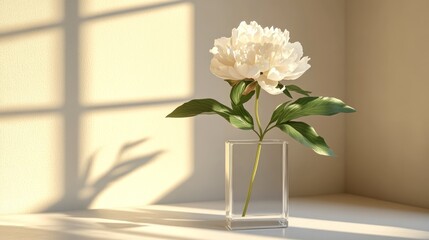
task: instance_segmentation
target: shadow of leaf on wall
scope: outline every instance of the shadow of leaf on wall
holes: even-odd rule
[[[144,143],[149,139],[144,138],[126,143],[121,146],[116,155],[113,166],[94,180],[90,180],[91,174],[96,163],[96,159],[99,154],[99,150],[95,151],[89,158],[85,167],[82,175],[75,178],[77,183],[76,190],[77,194],[71,200],[69,195],[64,195],[57,201],[49,205],[49,206],[42,210],[42,212],[50,212],[63,210],[64,206],[73,201],[74,209],[88,209],[98,196],[112,184],[124,177],[136,171],[146,164],[154,160],[165,151],[161,150],[155,151],[149,154],[136,157],[128,158],[126,157],[127,153]],[[65,193],[68,189],[64,189]]]

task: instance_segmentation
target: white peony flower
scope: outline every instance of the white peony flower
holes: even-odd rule
[[[289,33],[286,29],[282,32],[279,28],[263,28],[253,20],[249,25],[244,21],[240,23],[239,27],[232,30],[232,35],[230,38],[222,37],[214,41],[214,46],[210,51],[213,55],[211,62],[210,69],[213,74],[223,79],[235,80],[252,79],[258,82],[261,88],[271,94],[276,95],[282,93],[284,88],[277,87],[281,80],[294,80],[300,77],[304,72],[310,68],[308,62],[311,58],[303,57],[303,49],[299,42],[289,43]]]

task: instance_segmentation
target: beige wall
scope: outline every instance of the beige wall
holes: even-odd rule
[[[429,97],[428,67],[429,59],[429,17],[428,13],[429,1],[423,0],[348,0],[347,6],[347,101],[359,111],[347,119],[347,192],[429,208],[429,192],[428,188],[429,178],[429,113],[428,109]]]
[[[255,137],[248,133],[233,129],[222,120],[214,117],[201,117],[194,119],[164,119],[165,115],[183,101],[193,98],[210,97],[228,102],[228,86],[209,73],[210,50],[214,39],[226,35],[243,20],[256,20],[263,25],[273,25],[291,30],[292,41],[300,41],[313,66],[297,83],[317,94],[345,98],[345,0],[267,0],[179,1],[157,0],[112,1],[96,0],[74,1],[41,0],[28,1],[0,0],[0,213],[18,213],[87,208],[96,208],[153,203],[224,199],[224,141],[228,139]],[[345,167],[344,151],[345,129],[345,117],[337,116],[332,118],[313,118],[309,120],[337,153],[335,158],[322,157],[291,141],[290,148],[291,195],[307,195],[344,191]],[[282,100],[263,94],[265,116]],[[270,137],[288,138],[278,132]]]

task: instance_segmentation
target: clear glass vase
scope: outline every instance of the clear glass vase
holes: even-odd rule
[[[262,141],[254,140],[232,140],[226,142],[225,148],[226,172],[225,178],[226,194],[226,227],[230,230],[268,228],[284,228],[288,226],[288,186],[287,163],[287,142],[282,140],[266,140]]]

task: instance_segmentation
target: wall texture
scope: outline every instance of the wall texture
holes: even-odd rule
[[[233,129],[224,120],[213,117],[200,117],[193,119],[164,119],[173,108],[191,98],[211,97],[228,103],[229,86],[209,73],[210,49],[215,38],[229,35],[232,28],[237,26],[241,20],[256,20],[263,25],[290,29],[292,41],[301,41],[313,67],[296,83],[318,95],[345,97],[345,0],[266,0],[179,1],[161,0],[107,1],[99,0],[64,0],[16,1],[10,0],[0,2],[0,213],[17,213],[137,205],[161,202],[175,202],[224,199],[224,141],[228,139],[255,138],[251,133]],[[342,115],[329,118],[314,118],[308,119],[337,153],[335,159],[318,156],[308,149],[290,141],[290,186],[292,195],[305,195],[342,192],[345,188],[345,120]],[[272,109],[285,98],[262,94],[263,119],[267,120]],[[273,132],[270,137],[288,138],[278,132]]]
[[[429,40],[428,16],[429,2],[424,0],[409,1],[403,0],[348,0],[347,6],[347,101],[359,111],[347,119],[347,192],[393,201],[425,207],[429,207],[428,175],[429,163],[429,115],[428,108],[429,96],[426,92],[429,88],[428,78]]]

